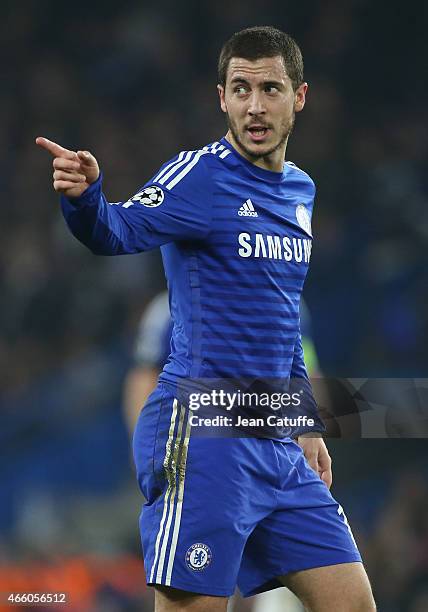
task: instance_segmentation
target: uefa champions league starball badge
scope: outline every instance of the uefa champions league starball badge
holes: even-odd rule
[[[132,202],[139,203],[147,207],[156,207],[163,203],[164,197],[164,193],[162,189],[157,186],[153,185],[143,189],[142,191],[138,193],[132,198]]]
[[[206,544],[200,543],[195,543],[187,550],[185,559],[187,565],[191,570],[196,571],[201,571],[205,569],[210,563],[212,558],[212,553],[210,548]]]
[[[309,235],[312,235],[311,226],[311,221],[309,213],[305,205],[301,203],[297,205],[296,212],[296,217],[299,224]]]

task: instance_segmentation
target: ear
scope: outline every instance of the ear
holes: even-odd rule
[[[221,109],[225,114],[227,111],[227,109],[225,101],[225,89],[222,85],[218,84],[217,87],[217,88],[219,95]]]
[[[297,89],[295,93],[295,97],[294,108],[295,112],[300,112],[304,107],[306,99],[306,95],[308,88],[308,84],[305,82],[300,85]]]

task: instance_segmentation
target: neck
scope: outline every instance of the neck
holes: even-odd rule
[[[239,154],[254,165],[263,169],[275,172],[282,172],[283,170],[287,145],[288,141],[288,136],[284,143],[271,153],[264,156],[253,156],[247,153],[240,145],[234,137],[232,132],[229,129],[224,138],[237,150]]]

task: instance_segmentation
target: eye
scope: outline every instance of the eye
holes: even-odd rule
[[[234,92],[238,95],[245,95],[247,92],[248,91],[246,86],[243,85],[239,85],[235,87]]]
[[[265,88],[265,92],[271,94],[275,94],[279,92],[278,88],[272,85],[266,85]]]

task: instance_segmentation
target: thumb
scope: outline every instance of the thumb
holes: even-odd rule
[[[88,151],[78,151],[77,154],[82,164],[88,166],[96,166],[97,164],[95,157]]]

